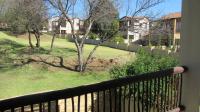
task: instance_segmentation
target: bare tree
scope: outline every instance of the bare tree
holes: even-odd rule
[[[149,33],[147,32],[139,25],[135,26],[134,24],[140,19],[138,18],[144,18],[148,19],[149,23],[151,22],[152,18],[156,18],[160,13],[159,11],[154,11],[156,10],[152,11],[155,13],[150,12],[152,8],[165,1],[163,0],[127,0],[128,3],[126,7],[126,15],[128,18],[128,20],[126,20],[131,22],[128,22],[133,24],[131,26],[130,24],[125,27],[125,30],[126,28],[129,32],[129,30],[135,33],[136,32],[140,31],[141,32],[146,32],[147,35]],[[130,40],[129,39],[128,44],[130,44]],[[142,22],[141,25],[143,24]]]
[[[165,1],[163,0],[128,0],[128,5],[129,5],[126,10],[126,14],[127,16],[131,16],[133,17],[139,15],[144,14],[150,10],[152,8]]]
[[[149,34],[149,38],[147,39],[149,44],[159,45],[158,46],[165,44],[163,45],[168,46],[170,47],[172,45],[171,41],[172,42],[171,38],[173,30],[173,29],[172,25],[173,26],[170,20],[167,20],[166,18],[162,18],[157,20],[152,21],[150,30]],[[155,38],[152,38],[153,37]]]
[[[85,39],[87,38],[92,26],[93,22],[102,18],[103,17],[110,15],[116,14],[116,11],[112,9],[111,10],[110,4],[111,6],[111,2],[106,0],[85,0],[84,3],[87,4],[87,10],[86,12],[87,16],[84,23],[85,29],[83,32],[84,35],[81,39],[78,34],[77,36],[74,29],[73,20],[70,16],[70,10],[72,14],[74,11],[74,7],[76,0],[48,0],[50,4],[62,14],[67,20],[70,23],[72,31],[72,38],[74,39],[75,45],[77,49],[78,57],[78,63],[77,70],[81,72],[85,71],[87,65],[89,60],[90,60],[95,51],[98,47],[101,44],[110,38],[112,37],[106,37],[102,38],[100,43],[94,47],[94,48],[90,53],[85,62],[84,59],[83,55],[84,51],[83,51]]]
[[[108,40],[112,38],[118,31],[112,33],[111,35],[106,33],[102,34],[100,34],[101,39],[99,43],[100,44],[97,44],[89,54],[85,60],[83,56],[84,51],[83,51],[85,39],[87,38],[92,26],[94,22],[106,16],[109,16],[116,15],[116,9],[117,8],[113,7],[117,5],[112,5],[116,2],[113,0],[83,0],[85,4],[87,11],[86,9],[85,15],[86,15],[84,24],[85,28],[84,33],[83,32],[84,35],[81,39],[75,32],[73,23],[73,19],[71,19],[70,14],[71,12],[73,15],[74,9],[74,7],[76,0],[47,0],[54,8],[54,9],[67,19],[71,26],[72,37],[74,40],[75,45],[77,49],[78,57],[78,63],[77,70],[81,72],[85,71],[86,68],[89,62],[97,48],[103,43]],[[137,0],[136,5],[137,6],[135,10],[132,10],[131,14],[133,16],[140,13],[145,11],[154,6],[160,3],[161,0]],[[117,0],[118,2],[119,3],[120,3],[119,0]]]

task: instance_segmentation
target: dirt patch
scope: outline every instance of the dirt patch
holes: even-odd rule
[[[107,70],[114,66],[114,65],[118,65],[119,63],[119,59],[118,58],[110,59],[103,59],[95,58],[96,57],[92,58],[89,64],[88,65],[88,69],[94,71],[92,70],[97,71],[102,71]]]
[[[47,54],[37,54],[39,55],[33,54],[35,55],[27,55],[23,57],[22,56],[20,60],[15,60],[15,64],[22,64],[20,65],[26,64],[30,64],[34,66],[34,68],[43,69],[54,72],[61,71],[76,71],[77,62],[77,58],[73,57],[68,57],[54,56]],[[126,60],[130,59],[128,54],[124,54],[123,56],[120,56],[116,58],[105,59],[94,57],[92,57],[88,64],[87,69],[89,71],[106,71],[110,69],[111,68],[116,65],[120,65],[127,62]]]
[[[41,55],[31,55],[28,60],[23,60],[19,62],[20,64],[23,63],[27,63],[29,61],[28,65],[29,64],[30,64],[35,67],[33,68],[43,69],[47,69],[49,71],[55,72],[59,70],[75,70],[75,68],[77,65],[77,60],[73,58],[64,58],[57,56]],[[104,71],[110,69],[112,66],[117,65],[120,63],[118,58],[108,59],[102,59],[94,57],[90,60],[90,61],[87,67],[87,70],[92,71]]]

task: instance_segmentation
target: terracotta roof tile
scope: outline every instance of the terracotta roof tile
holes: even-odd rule
[[[147,17],[143,16],[136,16],[132,17],[128,16],[125,16],[120,19],[121,20],[125,20],[138,19],[145,19],[143,18],[149,19]]]
[[[181,13],[179,12],[175,12],[177,13],[171,13],[167,15],[162,17],[162,19],[170,19],[177,18],[181,18]]]

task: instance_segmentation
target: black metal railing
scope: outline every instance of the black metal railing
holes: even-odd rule
[[[133,76],[112,80],[90,85],[83,86],[61,90],[35,94],[18,97],[9,99],[1,100],[0,103],[0,112],[35,112],[89,112],[87,111],[94,112],[164,112],[176,108],[180,105],[181,99],[182,74],[185,70],[184,67],[176,67],[174,68],[160,71],[156,72],[143,74],[141,75]]]

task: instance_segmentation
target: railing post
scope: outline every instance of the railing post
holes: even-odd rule
[[[183,80],[182,99],[182,103],[185,107],[186,105],[186,112],[199,112],[200,98],[200,51],[200,12],[199,14],[200,9],[199,4],[200,4],[200,0],[183,0],[183,5],[182,20],[182,24],[181,43],[181,54],[180,52],[181,60],[182,64],[187,66],[189,69],[189,71],[184,74],[183,76]]]

